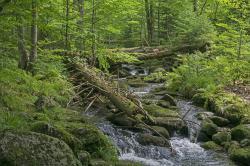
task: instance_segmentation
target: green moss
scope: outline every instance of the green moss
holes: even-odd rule
[[[134,87],[144,87],[148,85],[148,84],[143,81],[143,80],[139,78],[137,79],[131,79],[127,81],[129,82],[127,82],[129,86]]]
[[[6,130],[0,132],[0,145],[2,149],[0,152],[0,165],[2,165],[2,162],[7,163],[11,165],[24,165],[28,166],[39,165],[45,165],[66,166],[70,165],[75,166],[79,166],[81,165],[74,155],[71,149],[64,142],[52,137],[41,134],[30,132],[19,131],[13,130]]]
[[[158,70],[153,73],[152,73],[144,78],[144,79],[146,82],[155,83],[161,83],[166,81],[167,79],[167,74],[165,70],[164,69],[162,70]]]
[[[83,149],[89,152],[93,158],[100,158],[108,161],[113,160],[117,160],[118,156],[117,155],[117,151],[116,149],[105,135],[99,130],[94,126],[92,125],[80,123],[65,123],[61,122],[60,125],[64,127],[67,131],[74,135],[77,139],[79,139],[83,147]]]
[[[212,141],[207,141],[209,142],[204,143],[201,145],[204,149],[209,150],[221,151],[223,148],[219,145]]]
[[[63,141],[68,144],[75,153],[81,149],[81,142],[71,134],[64,129],[63,127],[59,126],[54,126],[46,122],[39,121],[41,122],[34,122],[36,123],[32,124],[31,131],[48,135],[52,137],[53,137],[57,138]]]
[[[24,116],[25,115],[19,112],[13,112],[0,110],[0,130],[5,129],[13,129],[24,130],[29,128],[28,119]]]
[[[248,148],[241,148],[233,150],[230,154],[230,158],[234,161],[244,166],[249,166],[250,160],[250,147],[246,147]]]
[[[217,133],[212,136],[212,140],[217,144],[221,145],[225,142],[231,141],[231,134],[228,132],[219,132]]]
[[[199,131],[205,133],[208,137],[212,137],[216,132],[217,134],[218,126],[213,123],[209,121],[203,121],[201,131]]]
[[[232,139],[235,140],[240,141],[244,139],[250,139],[250,125],[248,124],[242,124],[244,125],[239,125],[232,129],[231,136],[232,134]]]

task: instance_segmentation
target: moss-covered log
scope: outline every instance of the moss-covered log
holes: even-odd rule
[[[71,67],[76,70],[78,79],[83,79],[88,82],[89,86],[90,85],[102,95],[106,97],[121,111],[126,113],[129,117],[133,117],[134,118],[136,114],[141,114],[145,116],[146,118],[151,119],[143,109],[140,105],[136,99],[133,100],[129,94],[123,93],[118,93],[116,87],[112,82],[108,81],[98,75],[94,68],[89,66],[78,63],[71,63]]]

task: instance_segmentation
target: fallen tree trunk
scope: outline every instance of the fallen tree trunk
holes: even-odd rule
[[[108,98],[121,112],[121,113],[125,113],[127,116],[133,119],[138,123],[141,123],[147,128],[164,139],[168,145],[169,145],[172,152],[175,153],[175,151],[172,146],[171,142],[158,132],[148,125],[143,121],[139,119],[136,115],[139,114],[143,115],[145,119],[149,121],[153,124],[155,124],[154,120],[151,117],[143,108],[138,98],[132,94],[128,93],[117,92],[117,89],[115,85],[111,82],[106,80],[98,74],[94,68],[85,64],[73,62],[72,63],[68,63],[70,66],[71,70],[77,78],[76,78],[80,84],[84,84],[81,82],[86,82],[100,94]],[[88,107],[87,108],[87,109],[92,105],[94,101],[92,101]]]
[[[132,101],[128,96],[130,94],[126,94],[118,93],[115,85],[113,85],[113,83],[106,80],[99,76],[91,67],[87,65],[83,65],[79,63],[71,63],[71,67],[75,69],[77,72],[77,77],[82,78],[84,78],[84,80],[87,80],[89,85],[90,85],[102,95],[106,97],[121,111],[125,113],[130,117],[134,118],[136,114],[141,114],[145,116],[148,119],[152,121],[152,118],[148,115],[146,111],[144,111],[142,107],[138,104],[137,103]]]

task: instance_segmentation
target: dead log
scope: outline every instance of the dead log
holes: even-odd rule
[[[79,75],[78,77],[81,77],[88,81],[89,85],[90,85],[102,95],[106,97],[121,111],[125,113],[130,117],[134,118],[136,114],[141,114],[145,116],[148,119],[152,121],[152,119],[140,106],[140,105],[130,100],[126,95],[121,93],[117,93],[117,89],[112,87],[115,87],[112,82],[109,82],[102,78],[96,73],[94,69],[87,65],[84,65],[80,63],[71,63],[72,67],[76,69]]]

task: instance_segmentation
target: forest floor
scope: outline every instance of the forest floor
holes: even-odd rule
[[[239,83],[232,86],[229,86],[224,89],[228,92],[229,92],[233,93],[245,100],[249,105],[250,103],[250,85],[248,85],[241,83]]]

